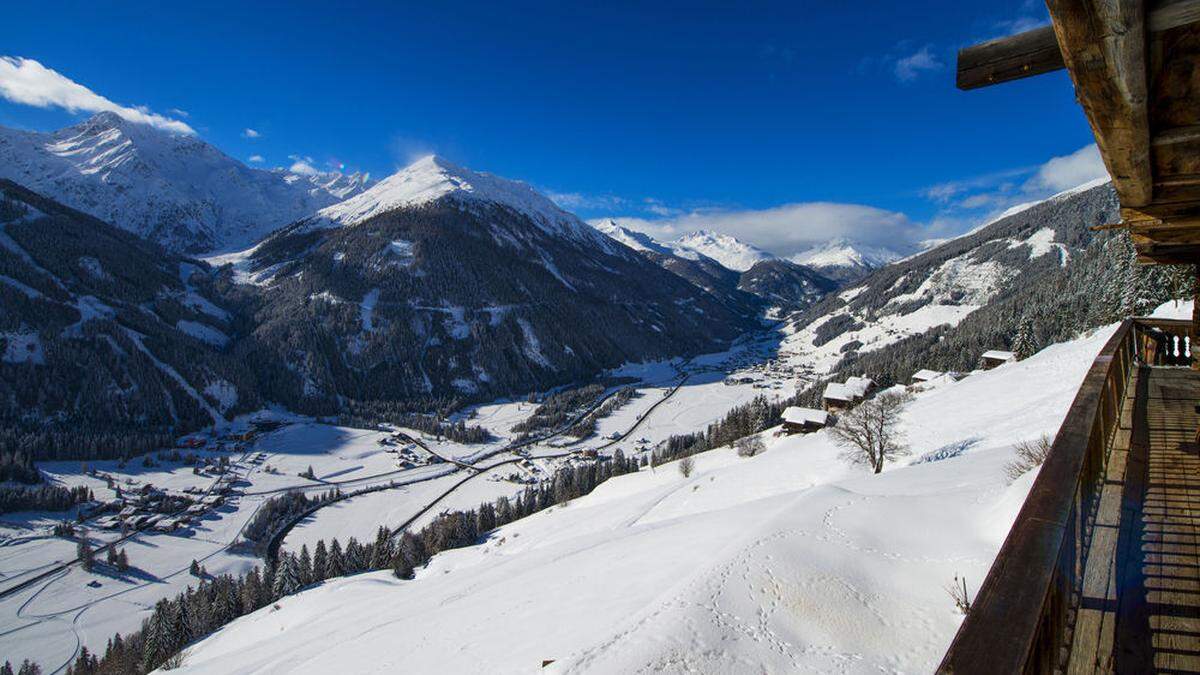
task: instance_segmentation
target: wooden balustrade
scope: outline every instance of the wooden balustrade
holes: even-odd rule
[[[937,672],[944,673],[1048,673],[1062,670],[1067,662],[1092,531],[1111,444],[1120,421],[1121,406],[1136,365],[1181,366],[1191,365],[1191,321],[1133,319],[1123,322],[1093,362],[1057,434],[1051,450],[1013,526]]]

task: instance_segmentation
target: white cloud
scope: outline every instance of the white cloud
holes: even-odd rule
[[[922,190],[922,195],[940,205],[940,210],[934,221],[970,223],[988,222],[1014,206],[1042,200],[1053,195],[1108,176],[1095,143],[1089,144],[1070,154],[1054,157],[1039,165],[1019,168],[938,184]]]
[[[178,108],[172,108],[168,111],[177,117],[187,118],[190,117],[190,113],[185,110]]]
[[[258,138],[261,136],[260,132],[252,128],[245,128],[242,133],[243,138],[254,139]]]
[[[120,105],[34,60],[21,57],[0,56],[0,96],[12,102],[42,108],[58,107],[73,113],[80,112],[112,112],[131,122],[145,124],[176,133],[195,134],[195,130],[182,121],[157,114],[144,107]]]
[[[905,214],[864,205],[828,202],[792,203],[759,210],[703,210],[669,218],[651,219],[628,217],[612,218],[620,225],[645,233],[665,242],[693,230],[711,230],[731,235],[780,256],[790,256],[832,239],[842,237],[866,244],[898,249],[910,248],[918,242],[931,236],[928,228],[912,222]]]
[[[314,162],[312,158],[307,156],[294,155],[290,155],[289,159],[293,160],[293,164],[289,167],[289,171],[296,174],[310,176],[320,173],[318,169],[314,166]]]
[[[898,80],[905,82],[914,81],[921,73],[940,70],[943,66],[934,53],[931,45],[926,45],[916,52],[907,56],[898,59],[894,66],[894,73]]]
[[[1055,157],[1044,163],[1025,186],[1030,189],[1043,189],[1055,192],[1060,192],[1108,175],[1097,146],[1093,143],[1065,156]]]
[[[263,156],[255,154],[250,156],[247,160],[253,163],[261,163],[265,161]]]

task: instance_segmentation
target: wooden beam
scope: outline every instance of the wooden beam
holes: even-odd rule
[[[989,41],[960,50],[958,54],[957,87],[962,90],[969,90],[1062,69],[1065,65],[1052,26],[1046,26],[1016,35]]]
[[[1200,0],[1162,0],[1154,4],[1150,12],[1147,24],[1150,32],[1161,32],[1192,23],[1200,22]]]
[[[1149,204],[1154,194],[1149,152],[1150,142],[1147,108],[1145,20],[1143,0],[1046,0],[1059,45],[1075,86],[1077,97],[1088,119],[1123,206],[1137,207]]]
[[[962,90],[969,90],[1021,79],[1055,71],[1066,67],[1053,27],[1045,26],[1015,35],[995,39],[962,49],[958,52],[957,87]],[[1200,0],[1160,0],[1151,8],[1146,25],[1147,30],[1153,33],[1161,32],[1200,21]]]

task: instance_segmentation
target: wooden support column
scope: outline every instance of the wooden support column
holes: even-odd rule
[[[1192,350],[1191,357],[1191,367],[1195,370],[1200,370],[1200,357],[1198,357],[1196,350],[1200,344],[1198,344],[1198,339],[1200,323],[1200,264],[1193,265],[1193,280],[1194,284],[1193,293],[1193,305],[1192,323],[1189,331],[1190,345]]]

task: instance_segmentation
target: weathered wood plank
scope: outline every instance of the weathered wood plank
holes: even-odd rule
[[[993,40],[962,49],[958,52],[957,87],[964,91],[1050,72],[1064,68],[1065,64],[1052,27],[1046,26],[1016,35]]]
[[[1123,206],[1136,207],[1150,203],[1153,197],[1153,177],[1151,169],[1149,123],[1146,105],[1147,93],[1145,60],[1146,48],[1145,12],[1142,0],[1047,0],[1057,39],[1076,89],[1077,97],[1087,116]]]

